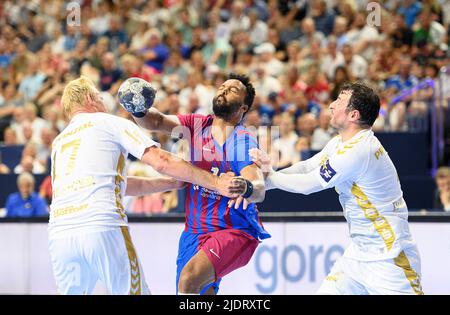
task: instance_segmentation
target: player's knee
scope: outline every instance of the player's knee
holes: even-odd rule
[[[178,292],[181,293],[188,293],[193,294],[200,293],[200,278],[198,274],[194,272],[194,270],[189,268],[187,269],[185,268],[180,275],[179,281],[178,284]]]

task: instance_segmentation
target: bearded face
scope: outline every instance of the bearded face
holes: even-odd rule
[[[242,104],[239,100],[227,100],[227,98],[223,95],[219,95],[213,98],[213,111],[216,116],[228,121],[231,119],[232,115],[236,113],[239,109]]]

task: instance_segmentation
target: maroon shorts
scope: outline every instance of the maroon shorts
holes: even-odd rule
[[[205,252],[215,269],[216,277],[216,281],[235,270],[246,265],[250,260],[259,243],[259,241],[250,235],[242,231],[234,229],[226,229],[205,234],[199,237],[199,248]]]

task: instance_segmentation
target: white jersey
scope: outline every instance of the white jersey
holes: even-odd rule
[[[123,118],[104,113],[82,113],[75,115],[69,124],[53,142],[51,159],[52,165],[51,173],[52,177],[53,195],[50,214],[49,231],[50,235],[54,235],[59,232],[75,228],[103,229],[107,227],[127,226],[127,220],[122,203],[122,199],[126,188],[126,175],[124,171],[125,161],[129,153],[140,160],[146,148],[160,145],[153,141],[135,124]]]
[[[349,226],[352,243],[343,256],[355,259],[369,261],[396,258],[402,250],[415,245],[409,230],[408,217],[408,210],[405,202],[396,170],[388,154],[374,134],[371,129],[361,131],[349,140],[343,142],[340,136],[333,138],[324,149],[309,161],[320,165],[315,172],[323,188],[335,188],[339,195],[339,199]]]

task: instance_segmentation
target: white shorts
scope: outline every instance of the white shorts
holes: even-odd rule
[[[332,269],[323,282],[316,294],[345,295],[400,295],[404,294],[415,295],[423,295],[420,279],[420,258],[417,247],[411,247],[402,251],[396,258],[378,261],[361,261],[341,256],[335,263]]]
[[[109,294],[135,295],[151,294],[146,284],[142,268],[131,240],[127,226],[109,228],[104,231],[81,233],[68,233],[67,236],[55,238],[50,237],[49,248],[54,274],[56,281],[58,293],[63,294],[91,294],[98,280],[104,283]]]

